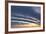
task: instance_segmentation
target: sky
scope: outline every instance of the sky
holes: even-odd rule
[[[40,19],[40,7],[34,7],[22,6],[11,6],[11,12],[12,16],[19,16],[30,17],[34,17],[38,19]]]

